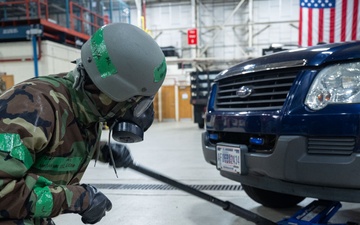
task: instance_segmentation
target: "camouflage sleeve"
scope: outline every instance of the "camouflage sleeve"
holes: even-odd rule
[[[56,116],[48,97],[34,90],[32,83],[26,83],[7,92],[0,97],[0,220],[6,218],[17,219],[43,217],[53,217],[63,212],[78,212],[87,207],[88,202],[85,189],[79,185],[56,185],[44,177],[29,172],[37,156],[50,143],[48,141],[53,133],[54,126],[52,122],[56,120]]]

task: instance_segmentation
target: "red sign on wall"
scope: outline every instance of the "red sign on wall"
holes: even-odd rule
[[[187,33],[188,35],[188,44],[191,45],[197,45],[197,29],[195,28],[191,29],[189,29]]]

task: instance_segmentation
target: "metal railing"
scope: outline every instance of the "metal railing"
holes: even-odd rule
[[[43,20],[47,21],[66,29],[88,35],[92,34],[107,21],[106,16],[93,11],[89,8],[77,3],[76,1],[66,1],[44,0],[7,0],[0,2],[0,26],[9,26],[9,24],[15,26],[21,24],[33,24],[34,21]]]

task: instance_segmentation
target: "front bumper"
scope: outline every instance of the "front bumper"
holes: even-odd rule
[[[273,153],[269,154],[251,153],[252,152],[245,153],[245,163],[248,173],[242,175],[221,171],[221,175],[228,178],[243,184],[273,191],[295,195],[341,201],[360,202],[360,153],[354,153],[348,156],[320,155],[307,154],[307,141],[306,137],[300,136],[280,136],[276,143]],[[216,165],[216,160],[215,145],[210,142],[208,137],[208,133],[204,132],[202,136],[203,152],[206,161],[211,164]]]

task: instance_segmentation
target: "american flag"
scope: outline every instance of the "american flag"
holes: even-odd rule
[[[355,40],[360,40],[360,17],[359,0],[300,0],[299,37],[299,46],[311,46],[323,42],[329,43],[340,42]]]

